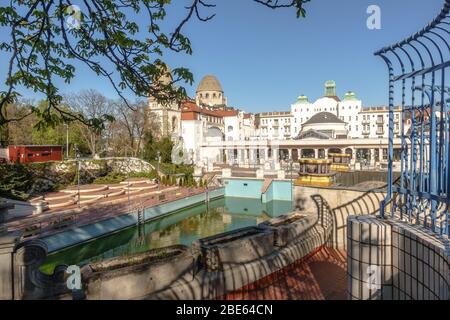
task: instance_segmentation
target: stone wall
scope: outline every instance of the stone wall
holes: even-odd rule
[[[189,247],[179,245],[158,249],[153,249],[145,252],[127,256],[117,257],[84,266],[81,271],[83,284],[84,298],[90,300],[125,300],[141,298],[151,293],[165,288],[182,276],[186,274],[192,274],[193,264],[193,259]]]
[[[387,184],[388,173],[386,169],[386,171],[365,171],[343,172],[338,172],[335,177],[335,182],[340,185],[345,187],[349,187],[354,186],[361,183],[368,182],[383,182]],[[400,173],[394,171],[393,175],[395,181],[400,175]]]
[[[386,220],[373,216],[350,216],[348,220],[348,294],[350,299],[367,300],[450,300],[450,242],[448,237],[436,235],[421,226],[408,224],[404,222]]]
[[[40,272],[39,267],[44,261],[48,253],[46,244],[38,239],[22,241],[20,232],[8,232],[0,235],[0,300],[44,299],[60,297],[69,293],[66,283],[66,272],[67,266],[60,266],[56,267],[53,274],[47,275]]]
[[[102,159],[97,159],[81,160],[82,168],[88,171],[101,171],[106,169],[111,172],[131,173],[140,172],[148,172],[155,169],[151,164],[141,159],[137,158],[104,158]],[[68,160],[70,161],[58,162],[54,162],[54,170],[57,172],[65,172],[78,162],[74,160]]]
[[[380,208],[380,203],[385,197],[385,192],[380,190],[364,191],[360,191],[342,188],[321,188],[296,186],[294,193],[295,205],[300,211],[313,212],[317,210],[317,203],[313,200],[312,196],[319,195],[323,200],[325,205],[331,211],[332,227],[332,234],[329,245],[334,248],[345,249],[347,245],[346,241],[347,235],[347,217],[351,215],[358,215],[377,214]]]

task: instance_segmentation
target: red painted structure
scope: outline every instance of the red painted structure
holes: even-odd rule
[[[13,145],[8,147],[8,161],[11,163],[27,163],[38,162],[59,161],[63,161],[63,153],[62,146],[28,145]]]

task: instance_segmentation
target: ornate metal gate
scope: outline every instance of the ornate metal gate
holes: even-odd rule
[[[387,196],[381,207],[381,215],[404,220],[417,224],[421,224],[437,233],[449,235],[450,171],[449,167],[450,151],[450,88],[446,86],[450,61],[449,31],[450,27],[450,0],[445,0],[444,7],[441,12],[432,22],[419,32],[400,42],[380,50],[374,54],[384,59],[389,71],[389,167]],[[393,142],[396,137],[402,140],[401,159],[401,178],[397,181],[393,181]],[[395,105],[400,105],[403,111],[401,117],[402,125],[398,128],[393,111]]]

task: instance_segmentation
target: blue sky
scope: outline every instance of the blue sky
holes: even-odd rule
[[[218,13],[213,20],[206,23],[192,21],[185,30],[192,42],[194,52],[191,56],[175,54],[165,56],[171,66],[186,66],[193,72],[196,82],[192,87],[186,87],[190,96],[194,96],[196,86],[205,74],[214,74],[220,80],[230,105],[252,112],[290,109],[290,105],[299,94],[306,94],[312,101],[323,95],[323,83],[331,78],[337,82],[339,96],[350,90],[355,91],[365,106],[387,104],[387,71],[383,62],[372,54],[378,49],[398,41],[422,28],[435,17],[442,7],[443,0],[313,0],[306,5],[307,18],[297,20],[293,9],[270,10],[249,0],[209,0],[218,6],[209,11]],[[62,85],[61,92],[74,92],[84,89],[94,88],[113,98],[116,94],[106,80],[101,80],[84,68],[79,68],[76,79],[69,85]],[[366,28],[367,7],[373,4],[381,7],[382,30],[370,30]],[[177,10],[168,14],[169,24],[179,19],[184,13],[179,0],[173,2]],[[1,74],[5,73],[5,62],[0,67]]]

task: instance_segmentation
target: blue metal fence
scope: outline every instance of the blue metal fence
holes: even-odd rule
[[[389,69],[389,167],[387,196],[381,206],[381,215],[423,225],[437,233],[449,235],[450,173],[450,88],[446,86],[450,61],[449,33],[450,29],[450,0],[445,0],[444,6],[440,14],[422,30],[406,39],[391,46],[379,50],[375,54],[383,59]],[[398,181],[393,181],[393,142],[396,137],[402,140],[401,157],[401,175]],[[394,108],[397,104],[403,109],[401,120],[403,124],[399,129],[394,121]]]

